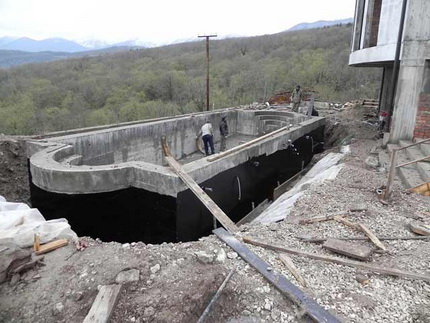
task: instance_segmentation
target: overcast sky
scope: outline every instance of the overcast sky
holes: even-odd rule
[[[355,0],[265,0],[261,1],[241,0],[218,0],[214,1],[188,0],[0,0],[0,37],[6,36],[29,37],[37,40],[54,37],[60,37],[73,40],[98,39],[112,43],[132,39],[137,39],[158,44],[167,43],[183,39],[191,39],[200,34],[215,33],[221,36],[246,36],[271,34],[283,31],[299,23],[349,18],[354,16]]]

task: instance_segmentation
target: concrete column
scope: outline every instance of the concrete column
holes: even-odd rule
[[[428,69],[426,69],[426,60],[430,60],[430,1],[426,0],[415,0],[409,2],[405,24],[400,68],[395,100],[394,108],[389,141],[395,143],[402,139],[410,140],[413,138],[419,99],[420,95],[424,90]]]
[[[419,97],[419,95],[423,87],[423,79],[425,68],[424,61],[402,61],[400,69],[395,101],[394,110],[390,134],[390,142],[396,143],[400,140],[412,140],[415,126]]]

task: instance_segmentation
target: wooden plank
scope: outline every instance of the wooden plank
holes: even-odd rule
[[[218,289],[216,293],[202,314],[197,322],[198,323],[203,323],[205,320],[212,306],[217,300],[221,294],[227,283],[230,279],[234,272],[235,272],[236,268],[233,268],[224,280],[223,282]]]
[[[249,223],[251,222],[261,214],[270,204],[268,200],[269,199],[266,199],[262,202],[255,208],[244,217],[235,224],[238,226]]]
[[[417,234],[424,236],[430,236],[430,230],[423,226],[419,224],[410,222],[412,223],[409,223],[409,227],[411,231]]]
[[[285,252],[291,254],[307,257],[313,259],[335,263],[342,265],[358,268],[364,269],[381,274],[385,274],[398,277],[408,278],[430,282],[430,276],[397,269],[393,268],[388,268],[357,261],[344,259],[336,257],[329,256],[313,253],[305,252],[300,250],[288,248],[280,246],[268,244],[261,241],[255,240],[249,237],[244,237],[243,241],[247,243],[262,247],[281,252]]]
[[[332,220],[337,216],[338,217],[340,217],[340,214],[333,214],[331,215],[323,216],[319,216],[306,219],[303,219],[299,221],[299,224],[309,224],[318,222],[322,222]]]
[[[259,257],[247,247],[222,228],[218,228],[212,232],[222,241],[229,245],[233,250],[239,254],[241,258],[247,262],[258,271],[282,293],[295,303],[302,307],[305,312],[312,318],[318,322],[325,322],[329,323],[340,322],[340,320],[328,312],[312,299],[305,294],[299,288],[293,284],[284,276],[270,269],[270,265]]]
[[[36,252],[40,249],[40,237],[36,234],[34,234],[34,242],[33,251]]]
[[[309,169],[305,168],[304,169],[300,171],[296,174],[290,178],[274,189],[273,195],[273,199],[274,201],[287,191],[291,183],[297,179],[297,178],[308,170]]]
[[[278,255],[280,259],[287,268],[296,279],[303,287],[307,287],[307,283],[298,270],[295,266],[291,258],[284,254],[280,254]]]
[[[333,216],[318,216],[320,217],[315,217],[307,219],[303,219],[299,221],[299,224],[309,224],[313,223],[326,221],[331,220],[335,217]]]
[[[343,224],[347,226],[356,230],[360,230],[357,224],[353,223],[346,219],[340,216],[334,216],[333,218],[334,220]]]
[[[82,323],[107,323],[110,319],[114,309],[118,301],[122,285],[106,285],[101,287],[98,294],[95,299],[89,312]]]
[[[46,253],[52,251],[56,249],[67,245],[68,243],[69,242],[65,239],[59,239],[42,245],[41,244],[38,251],[35,251],[36,255],[38,255]]]
[[[254,144],[262,141],[279,135],[280,133],[289,131],[291,127],[290,125],[283,127],[271,132],[267,134],[254,139],[250,141],[230,149],[221,153],[216,154],[211,156],[206,159],[210,162],[211,162],[224,157],[233,153],[241,150],[245,148]]]
[[[386,249],[386,248],[383,244],[365,225],[361,223],[359,223],[358,226],[369,238],[377,247],[385,251]]]
[[[333,252],[341,254],[364,261],[368,260],[372,253],[372,249],[365,246],[360,245],[336,239],[330,238],[325,241],[323,247]]]
[[[182,167],[173,157],[169,156],[165,156],[166,160],[176,173],[199,199],[216,218],[229,232],[234,233],[240,230],[231,220],[218,206],[203,190],[191,177],[190,175],[183,171]]]
[[[391,237],[381,236],[383,237],[378,237],[379,240],[425,240],[430,239],[430,236],[395,236]],[[302,241],[303,242],[320,243],[326,241],[326,240],[332,238],[330,237],[295,237],[298,239]],[[369,237],[340,237],[342,238],[337,238],[335,239],[342,240],[355,240],[370,241]]]

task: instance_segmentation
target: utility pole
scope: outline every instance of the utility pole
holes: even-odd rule
[[[199,35],[198,38],[206,38],[206,110],[209,111],[209,38],[213,37],[217,37],[216,33],[211,35]]]

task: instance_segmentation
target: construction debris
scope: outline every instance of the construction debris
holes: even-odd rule
[[[351,222],[344,218],[339,216],[335,216],[334,219],[335,220],[351,228],[361,231],[366,234],[373,243],[379,248],[385,251],[386,249],[384,245],[382,243],[365,225],[361,223],[356,224]]]
[[[401,236],[385,237],[387,236],[381,237],[379,235],[378,239],[381,240],[426,240],[430,239],[430,236]],[[296,238],[304,242],[321,243],[327,240],[327,239],[331,239],[331,237],[322,238],[309,236],[298,236]],[[367,241],[371,239],[368,237],[338,237],[337,240],[358,240]]]
[[[68,242],[66,239],[59,239],[42,245],[40,245],[39,249],[34,252],[38,255],[40,255],[46,253],[65,246],[69,243]]]
[[[333,252],[337,253],[361,260],[367,261],[372,254],[373,250],[365,246],[360,245],[351,243],[336,239],[328,239],[324,242],[323,247]]]
[[[93,303],[89,312],[85,318],[83,322],[86,323],[105,323],[109,322],[114,309],[119,299],[120,294],[122,285],[109,285],[105,286],[102,286],[96,298]]]
[[[67,246],[45,255],[44,266],[35,266],[12,276],[14,284],[6,283],[0,284],[0,322],[32,322],[83,321],[101,286],[112,284],[118,272],[133,268],[140,269],[140,279],[125,286],[111,315],[111,322],[196,322],[217,288],[225,278],[225,273],[237,267],[234,275],[212,308],[210,320],[225,322],[239,320],[253,322],[259,321],[282,323],[298,322],[301,312],[300,307],[291,302],[258,272],[239,256],[227,257],[225,244],[212,235],[193,242],[171,243],[152,245],[137,241],[103,242],[95,237],[83,237],[85,252],[75,252],[75,247]],[[410,194],[397,177],[393,181],[390,203],[382,205],[374,191],[386,182],[386,171],[367,167],[364,162],[372,148],[378,145],[378,150],[384,151],[375,139],[376,127],[362,121],[361,108],[351,105],[338,114],[328,108],[319,113],[331,113],[327,119],[326,148],[353,132],[355,137],[350,140],[351,154],[344,157],[341,171],[335,179],[303,191],[284,221],[268,225],[248,224],[241,226],[242,234],[258,238],[268,244],[282,246],[308,253],[330,256],[330,252],[318,244],[308,243],[313,239],[323,243],[327,237],[355,241],[372,248],[368,237],[361,233],[354,234],[350,228],[333,221],[324,221],[300,225],[299,221],[311,215],[327,215],[340,214],[351,221],[363,223],[383,242],[389,252],[373,254],[371,263],[356,262],[361,264],[430,275],[430,236],[415,236],[405,224],[416,220],[430,224],[430,210],[428,197],[416,194]],[[346,322],[427,322],[430,284],[424,281],[372,274],[374,270],[343,265],[296,255],[289,255],[308,286],[304,291],[311,293],[318,304]],[[282,272],[291,282],[295,279],[279,258],[279,252],[249,244],[249,249],[265,261],[270,272]],[[200,263],[195,254],[196,250],[217,256],[211,264]],[[365,212],[350,213],[350,209],[362,203],[368,207]],[[361,273],[370,281],[364,286],[356,279]],[[1,188],[16,189],[13,180]],[[0,245],[0,268],[4,259]],[[28,176],[18,182],[28,184]],[[28,250],[26,262],[32,261]],[[299,236],[307,236],[306,240],[295,239]],[[33,244],[34,237],[32,233],[29,246]],[[24,155],[24,173],[26,172],[26,160]],[[314,157],[322,158],[327,152]],[[127,249],[121,246],[128,242]],[[259,109],[254,104],[251,109]],[[337,147],[328,151],[338,151]]]
[[[363,285],[367,285],[368,284],[370,280],[369,279],[366,275],[361,274],[357,274],[356,277],[356,279],[359,283]]]
[[[256,255],[248,248],[240,242],[225,230],[222,227],[213,231],[218,238],[236,251],[240,255],[242,259],[246,261],[258,271],[280,291],[292,301],[298,304],[310,317],[318,322],[340,322],[340,320],[328,312],[319,305],[314,300],[310,298],[294,285],[285,278],[285,276],[279,274],[272,270],[268,264]],[[249,242],[251,240],[243,238],[245,242]]]
[[[430,236],[430,229],[428,228],[424,225],[419,223],[415,223],[411,222],[410,224],[409,222],[409,227],[411,231],[417,234],[424,236]]]
[[[275,245],[271,245],[248,237],[244,237],[243,241],[254,245],[271,249],[280,252],[284,252],[301,256],[308,257],[313,259],[326,261],[348,266],[364,269],[375,272],[381,274],[385,274],[399,277],[408,278],[430,282],[430,275],[426,275],[405,271],[400,270],[392,268],[383,267],[355,261],[343,259],[335,257],[327,256],[318,254],[310,253],[298,250]]]
[[[279,258],[283,263],[286,267],[293,275],[297,280],[303,287],[307,287],[307,283],[294,264],[291,258],[284,254],[279,254]]]

